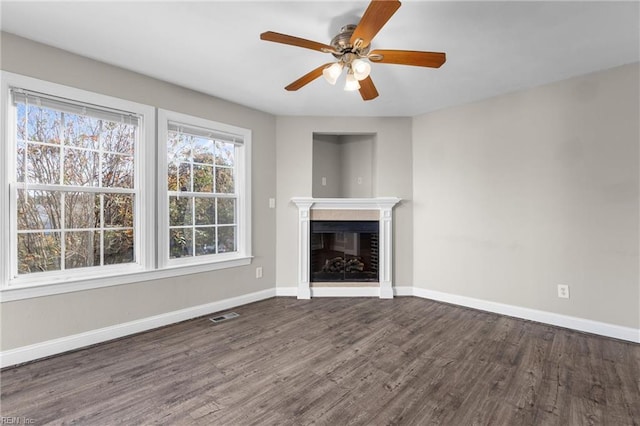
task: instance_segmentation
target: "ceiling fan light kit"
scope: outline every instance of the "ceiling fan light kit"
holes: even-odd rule
[[[361,86],[358,80],[355,76],[352,70],[350,69],[347,74],[344,89],[346,91],[352,91],[359,90]]]
[[[323,69],[322,73],[324,78],[328,82],[332,85],[335,85],[338,78],[342,74],[343,64],[340,62],[336,62]]]
[[[347,67],[347,75],[344,90],[349,91],[357,90],[361,86],[356,82],[363,80],[369,76],[371,69],[371,67],[369,63],[361,59],[354,59],[349,61],[342,61],[335,62],[323,69],[322,74],[326,81],[331,85],[335,85],[342,72],[343,68]],[[341,58],[346,58],[352,55],[345,55]]]
[[[370,50],[371,41],[401,5],[400,1],[394,0],[372,0],[358,24],[344,26],[328,45],[296,37],[269,31],[259,35],[262,40],[297,46],[326,53],[331,53],[338,61],[322,65],[285,87],[286,90],[294,91],[299,89],[322,75],[329,84],[335,85],[344,68],[347,72],[344,90],[349,91],[359,90],[363,100],[367,101],[378,97],[378,92],[370,77],[371,67],[370,61],[375,62],[438,68],[446,61],[446,53],[399,50]]]
[[[355,78],[360,81],[366,78],[370,75],[371,65],[367,62],[361,59],[356,59],[352,61],[351,65]]]

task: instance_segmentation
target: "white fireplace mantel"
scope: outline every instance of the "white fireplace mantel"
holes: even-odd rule
[[[368,214],[363,219],[371,220],[370,211],[377,211],[377,217],[379,221],[379,262],[378,266],[379,282],[379,298],[393,298],[392,277],[393,218],[392,209],[402,199],[394,197],[362,198],[326,198],[296,197],[291,200],[298,208],[298,217],[299,221],[298,232],[299,239],[298,248],[298,299],[310,299],[312,295],[310,283],[310,232],[311,210],[350,211],[351,220],[358,220],[358,210]],[[334,292],[338,293],[339,289],[333,288]]]

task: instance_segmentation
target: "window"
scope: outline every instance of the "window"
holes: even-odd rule
[[[216,122],[163,110],[159,110],[159,131],[160,145],[163,152],[160,180],[165,194],[160,222],[167,231],[161,244],[160,257],[165,266],[221,261],[249,256],[250,232],[248,219],[249,182],[247,160],[250,143],[250,131]]]
[[[57,99],[50,96],[13,87],[11,94],[16,113],[15,221],[16,261],[13,276],[19,275],[135,262],[137,247],[134,224],[136,220],[135,152],[138,139],[138,117],[132,114],[102,110]]]
[[[153,107],[1,71],[0,127],[2,134],[0,153],[0,243],[2,254],[0,261],[0,290],[5,301],[161,278],[251,264],[250,192],[250,160],[251,130],[159,109],[156,134],[156,111]]]
[[[141,225],[148,198],[141,191],[146,182],[141,171],[147,120],[153,121],[153,109],[137,104],[8,73],[3,73],[2,97],[5,113],[2,118],[4,130],[2,188],[3,205],[8,201],[9,208],[3,208],[1,244],[4,252],[10,254],[2,259],[2,288],[67,281],[143,270],[150,262],[144,251],[147,230]]]

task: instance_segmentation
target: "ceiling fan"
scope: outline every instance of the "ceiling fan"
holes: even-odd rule
[[[345,91],[358,90],[365,101],[374,99],[379,95],[370,75],[371,66],[368,62],[419,66],[424,67],[439,68],[446,60],[446,53],[402,50],[370,50],[371,41],[402,4],[397,0],[372,0],[361,19],[357,25],[345,25],[331,41],[330,45],[271,31],[264,32],[259,36],[262,40],[291,45],[333,54],[337,61],[324,64],[311,71],[284,88],[289,91],[296,91],[322,75],[331,84],[335,84],[343,69],[347,68]]]

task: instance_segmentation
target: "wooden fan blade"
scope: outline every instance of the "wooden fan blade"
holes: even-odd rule
[[[350,40],[351,45],[355,45],[357,39],[362,39],[362,47],[368,46],[379,31],[397,10],[401,4],[399,0],[372,0],[354,31]]]
[[[333,63],[327,63],[320,66],[308,73],[301,77],[284,88],[289,91],[295,91],[301,88],[322,75],[322,70]]]
[[[317,42],[301,38],[274,32],[268,31],[260,34],[260,39],[262,40],[291,45],[324,52],[327,48],[330,52],[334,50],[331,46]]]
[[[437,68],[446,62],[446,54],[442,52],[427,52],[417,51],[395,50],[374,50],[369,53],[374,57],[368,58],[372,61],[378,63],[383,63],[408,65]],[[376,59],[374,55],[381,55],[382,59]]]
[[[360,85],[359,91],[361,95],[363,100],[368,101],[378,97],[378,93],[376,88],[370,76],[369,76],[363,80],[359,81]]]

